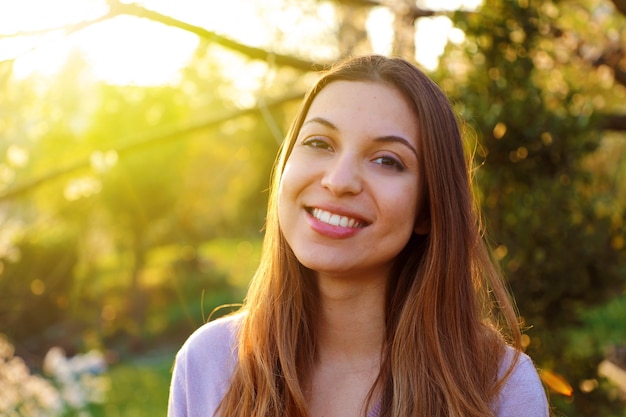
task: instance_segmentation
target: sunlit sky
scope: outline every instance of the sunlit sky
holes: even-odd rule
[[[87,60],[95,78],[118,84],[154,85],[175,82],[179,71],[191,57],[200,40],[196,35],[152,21],[129,16],[121,16],[98,23],[68,35],[61,30],[37,36],[2,37],[19,33],[37,31],[93,19],[105,15],[108,10],[105,0],[0,0],[0,61],[15,59],[14,72],[20,79],[33,73],[54,74],[63,66],[72,51],[79,51]],[[247,45],[265,47],[270,43],[272,35],[265,20],[258,15],[259,7],[264,8],[268,17],[283,31],[290,34],[296,28],[306,37],[306,31],[315,31],[317,25],[332,21],[334,15],[331,3],[320,3],[317,10],[318,23],[314,21],[308,26],[293,28],[295,19],[290,19],[289,12],[273,16],[268,11],[280,9],[285,0],[221,0],[139,0],[134,2],[151,9],[237,40]],[[434,69],[447,40],[458,42],[463,40],[463,32],[454,28],[448,17],[420,18],[417,23],[416,42],[417,46],[416,59],[427,68]],[[367,25],[375,53],[390,54],[393,16],[388,9],[380,7],[372,10]],[[451,10],[460,8],[475,9],[482,0],[425,0],[418,2],[422,7]],[[327,52],[320,48],[317,58],[333,58],[322,56]]]

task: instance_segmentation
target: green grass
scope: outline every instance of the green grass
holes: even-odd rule
[[[167,405],[172,366],[175,352],[147,356],[112,366],[109,370],[110,381],[111,385],[106,402],[93,416],[98,417],[165,417],[167,413]]]

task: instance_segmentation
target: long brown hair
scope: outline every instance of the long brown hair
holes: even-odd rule
[[[414,235],[398,256],[386,293],[386,331],[379,376],[375,386],[381,397],[369,401],[380,401],[381,417],[484,417],[493,415],[490,406],[505,381],[497,376],[507,341],[519,347],[520,334],[515,313],[507,292],[485,245],[473,201],[468,167],[457,120],[449,101],[435,83],[413,65],[401,59],[376,56],[366,56],[346,60],[327,71],[309,91],[282,146],[274,171],[270,192],[262,259],[252,282],[243,308],[245,312],[238,337],[238,363],[218,412],[221,417],[309,417],[303,388],[311,373],[316,350],[315,324],[318,292],[311,272],[299,263],[282,235],[277,218],[277,190],[284,167],[312,101],[325,86],[337,80],[379,82],[393,87],[405,97],[418,121],[421,175],[425,180],[424,213],[431,226],[427,236]]]

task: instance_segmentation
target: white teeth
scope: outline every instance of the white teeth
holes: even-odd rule
[[[316,208],[311,213],[314,217],[322,222],[335,226],[354,228],[363,226],[360,221],[356,220],[348,217],[335,214]]]

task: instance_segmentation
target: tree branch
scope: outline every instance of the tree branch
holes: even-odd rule
[[[599,123],[599,127],[604,130],[611,130],[615,131],[626,132],[626,114],[606,114],[601,116],[601,122]]]
[[[135,4],[123,4],[116,0],[109,0],[109,4],[112,10],[119,14],[123,14],[147,19],[191,32],[203,38],[227,48],[238,52],[250,58],[257,60],[269,61],[279,65],[292,67],[304,71],[311,71],[319,69],[325,65],[287,55],[276,53],[260,48],[248,46],[200,27],[189,24],[176,19],[142,7]]]
[[[47,34],[60,31],[64,31],[68,35],[81,30],[90,26],[115,17],[119,14],[111,11],[108,13],[100,17],[91,20],[83,21],[78,23],[51,28],[33,31],[18,32],[10,34],[4,34],[0,35],[0,39],[20,37],[43,36]],[[39,46],[35,45],[23,51],[19,52],[16,56],[0,61],[0,64],[11,62],[21,55],[37,48]]]
[[[40,36],[59,31],[64,31],[68,33],[72,33],[83,29],[91,25],[116,17],[119,14],[113,11],[109,11],[109,13],[97,18],[80,22],[77,23],[39,30],[31,31],[18,32],[10,34],[0,34],[0,39],[19,37]]]
[[[120,157],[172,140],[180,140],[193,133],[214,127],[224,122],[243,116],[257,113],[269,109],[278,107],[288,102],[301,99],[305,94],[301,92],[296,92],[250,108],[234,110],[220,115],[211,117],[203,121],[181,126],[169,127],[163,127],[140,134],[127,141],[129,144],[112,150]],[[91,167],[91,162],[88,158],[38,178],[14,187],[0,194],[0,202],[16,198],[28,193],[42,185],[56,179]]]
[[[336,3],[358,6],[373,7],[383,7],[388,6],[388,5],[379,1],[373,0],[332,0]]]
[[[622,60],[626,59],[626,52],[621,45],[609,44],[609,45],[600,56],[593,60],[592,65],[595,67],[606,65],[612,69],[614,74],[614,80],[620,84],[626,86],[626,70],[622,68],[621,63]]]
[[[406,7],[398,8],[396,4],[388,1],[366,0],[332,0],[336,3],[354,6],[373,7],[386,7],[397,13],[398,12],[408,19],[416,20],[417,18],[424,17],[428,17],[441,14],[449,14],[452,12],[444,11],[439,11],[431,9],[424,9],[417,6]]]
[[[626,0],[612,0],[613,3],[618,11],[622,14],[626,16]]]

